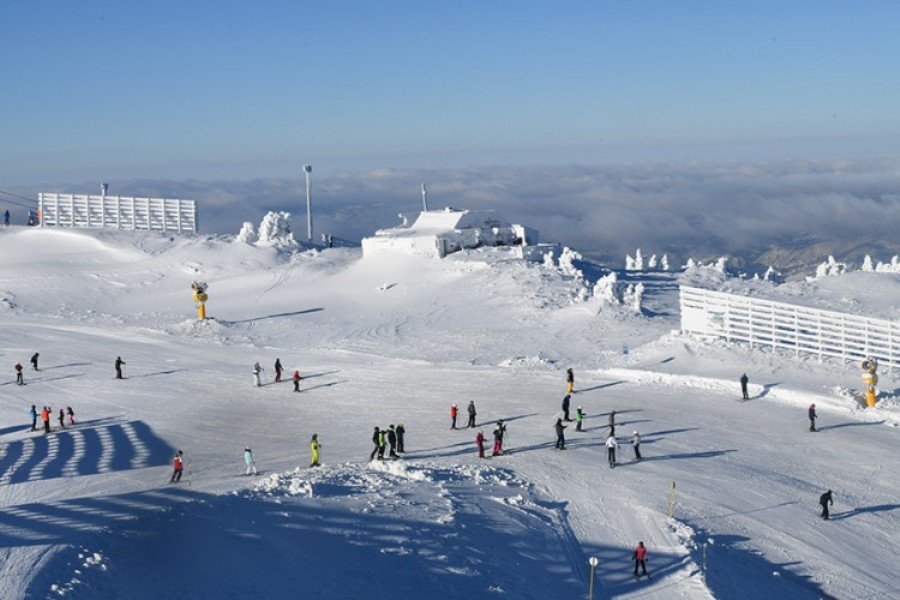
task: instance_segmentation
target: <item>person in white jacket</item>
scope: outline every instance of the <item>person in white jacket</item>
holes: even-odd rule
[[[258,471],[253,458],[252,451],[250,447],[246,447],[244,450],[244,460],[246,464],[246,475],[257,475]]]
[[[616,439],[614,435],[610,435],[607,439],[605,444],[607,448],[608,460],[610,468],[614,468],[616,461],[616,452],[618,445]]]
[[[638,431],[633,431],[632,444],[634,448],[635,460],[641,460],[642,458],[640,451],[641,437]]]
[[[253,379],[255,387],[260,387],[261,385],[260,375],[262,368],[259,363],[260,362],[255,362],[253,366]]]

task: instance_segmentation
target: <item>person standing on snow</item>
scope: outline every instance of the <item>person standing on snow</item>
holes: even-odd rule
[[[814,403],[810,405],[808,411],[808,415],[810,424],[809,432],[815,432],[817,431],[815,423],[817,416],[815,408],[815,404]]]
[[[381,434],[378,426],[376,426],[373,433],[372,440],[374,447],[373,451],[370,455],[370,461],[375,459],[376,455],[379,451]],[[382,452],[383,455],[383,449]]]
[[[819,501],[822,508],[822,512],[820,516],[825,520],[830,520],[829,509],[829,504],[833,505],[833,492],[829,489],[826,493],[822,494]]]
[[[293,374],[292,379],[294,386],[294,392],[298,392],[300,391],[299,386],[299,382],[300,384],[301,377],[299,373],[299,370],[295,370]]]
[[[8,227],[10,226],[10,214],[8,208],[4,213],[4,224],[7,228]]]
[[[32,363],[33,370],[38,371],[38,363],[39,353],[36,352],[31,358],[30,361],[31,365]]]
[[[282,369],[282,365],[279,358],[277,357],[274,365],[275,375],[275,381],[276,383],[281,381]]]
[[[616,464],[616,450],[618,449],[618,445],[615,436],[612,434],[610,434],[605,443],[607,450],[609,466],[610,468],[614,468]]]
[[[502,454],[503,439],[506,428],[502,420],[499,420],[493,432],[494,440],[494,445],[492,453],[492,456],[494,456]]]
[[[377,458],[380,460],[384,460],[384,456],[386,444],[386,430],[380,430],[378,437],[378,451]]]
[[[475,424],[476,420],[476,410],[475,406],[474,401],[470,401],[467,409],[468,413],[468,423],[467,428],[473,428],[477,425]]]
[[[50,424],[51,412],[51,408],[44,406],[41,412],[41,417],[43,424],[44,429],[44,433],[47,434],[51,432]]]
[[[576,409],[576,431],[581,432],[582,430],[583,422],[585,414],[580,406]]]
[[[69,423],[70,427],[75,425],[74,416],[74,412],[71,406],[67,406],[67,411]]]
[[[479,430],[476,436],[476,442],[478,453],[478,458],[485,458],[484,441],[484,437],[483,432]]]
[[[742,393],[743,400],[749,400],[748,391],[748,384],[749,380],[745,372],[740,378],[740,382]]]
[[[14,366],[16,374],[16,381],[18,385],[24,385],[23,373],[23,369],[22,365],[17,361]]]
[[[635,459],[639,461],[642,457],[640,451],[641,437],[637,430],[633,432],[632,444],[634,449]]]
[[[388,443],[390,447],[389,455],[392,459],[397,457],[396,448],[397,439],[394,425],[392,423],[387,430],[387,437]]]
[[[564,414],[563,420],[567,422],[573,421],[570,417],[570,395],[568,394],[564,396],[562,402],[561,407]]]
[[[396,428],[395,432],[397,436],[397,453],[405,453],[404,441],[405,431],[405,426],[401,422]]]
[[[609,421],[610,435],[613,436],[615,435],[615,418],[616,412],[617,411],[613,410],[609,413]]]
[[[243,455],[246,467],[245,475],[258,475],[258,470],[255,464],[254,457],[253,459],[252,451],[250,447],[245,447]]]
[[[317,433],[313,433],[310,444],[311,454],[311,460],[310,467],[315,467],[320,466],[319,459],[319,451],[321,447],[317,437]]]
[[[567,393],[570,394],[574,393],[574,374],[572,368],[567,368]]]
[[[451,424],[451,429],[456,429],[457,422],[458,408],[456,404],[452,404],[450,408]]]
[[[123,379],[122,368],[126,363],[122,360],[120,356],[118,356],[115,362],[116,379]]]
[[[567,427],[563,423],[562,419],[557,419],[555,426],[555,430],[557,437],[555,449],[564,450],[565,446],[564,429]]]
[[[30,431],[37,431],[37,426],[36,428],[38,414],[35,405],[31,405],[30,414],[32,422]]]
[[[60,428],[61,429],[65,429],[65,418],[64,409],[60,408],[58,415],[58,420]]]
[[[253,377],[253,382],[255,387],[261,387],[261,380],[260,376],[263,369],[260,365],[259,362],[255,362],[252,369]]]
[[[635,567],[634,574],[635,578],[639,577],[638,571],[639,567],[642,569],[642,573],[649,578],[649,575],[646,568],[647,552],[643,542],[641,540],[638,545],[633,554],[632,560],[635,562]]]
[[[170,481],[170,483],[180,482],[182,476],[183,470],[183,451],[178,450],[174,457],[173,462],[173,472]]]

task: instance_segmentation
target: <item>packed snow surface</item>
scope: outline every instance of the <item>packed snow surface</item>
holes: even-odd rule
[[[501,248],[459,252],[441,261],[405,256],[362,258],[358,249],[307,250],[235,242],[233,237],[171,237],[149,233],[52,231],[12,228],[0,231],[0,346],[8,369],[0,387],[0,598],[582,598],[588,590],[588,557],[598,557],[595,598],[891,598],[900,596],[900,577],[890,563],[900,550],[898,390],[892,374],[881,374],[882,401],[876,409],[861,409],[858,367],[678,335],[677,276],[664,273],[619,273],[623,285],[644,285],[642,314],[592,295],[592,285],[607,272],[581,260],[566,268],[521,262]],[[871,309],[893,319],[897,298],[865,297],[869,289],[895,295],[898,273],[852,273],[772,291],[812,304]],[[450,430],[449,406],[459,405],[461,425],[471,399],[490,452],[495,419],[507,420],[506,454],[477,459],[472,429]],[[553,449],[567,367],[576,371],[572,413],[580,406],[587,415],[582,433],[566,428],[566,451]],[[407,429],[403,459],[370,462],[372,428],[402,423]],[[195,321],[190,282],[209,283],[208,321]],[[53,407],[53,433],[30,432],[30,405]],[[648,547],[650,579],[633,577],[631,555],[639,540]],[[605,442],[614,409],[619,465],[607,467]],[[184,450],[187,467],[181,484],[168,484],[174,450]],[[818,497],[829,488],[835,491],[831,522],[819,520]],[[311,434],[319,434],[323,467],[308,468]],[[245,477],[242,453],[251,446],[261,475]],[[71,405],[76,426],[58,430],[56,413]],[[819,433],[807,432],[806,409],[817,404]],[[633,460],[632,432],[641,431],[643,461]],[[751,399],[742,402],[736,379],[747,372]],[[253,362],[263,364],[263,387],[251,386]],[[125,380],[113,379],[116,355],[125,360]],[[285,365],[284,382],[273,382],[276,357]],[[15,385],[15,362],[25,365],[24,386]],[[289,380],[295,368],[303,377],[298,394]],[[723,290],[735,284],[724,279],[703,282]],[[33,352],[40,352],[39,372],[27,363]]]

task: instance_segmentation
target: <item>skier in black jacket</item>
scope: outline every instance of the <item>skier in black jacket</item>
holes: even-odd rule
[[[388,443],[390,447],[389,456],[395,458],[397,457],[396,450],[397,438],[394,425],[392,423],[387,430],[387,437]]]
[[[395,430],[397,438],[397,453],[405,453],[404,442],[405,429],[404,425],[401,423],[399,423]]]
[[[557,435],[557,439],[555,448],[560,450],[565,449],[565,445],[564,430],[566,427],[563,423],[562,419],[557,419],[555,426],[556,433]]]
[[[119,355],[115,361],[116,379],[123,379],[122,370],[122,366],[126,364]]]
[[[743,374],[740,379],[740,383],[742,392],[743,400],[749,400],[748,391],[748,382],[749,380],[746,374]]]
[[[833,505],[832,491],[829,489],[828,491],[820,496],[820,503],[822,507],[822,512],[821,517],[825,520],[830,520],[829,509],[829,504]]]
[[[568,394],[563,397],[562,403],[562,410],[564,414],[564,421],[568,422],[572,420],[570,417],[570,395]]]
[[[374,445],[374,448],[370,456],[370,461],[374,460],[379,450],[380,444],[380,432],[378,426],[374,426],[374,432],[372,437],[372,441]]]
[[[473,428],[477,425],[475,424],[476,420],[476,410],[475,406],[474,401],[470,401],[467,409],[468,413],[468,421],[467,428]]]

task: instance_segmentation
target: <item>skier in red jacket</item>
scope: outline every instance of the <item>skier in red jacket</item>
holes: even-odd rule
[[[479,431],[476,437],[476,443],[477,445],[479,458],[485,458],[484,439],[485,439],[482,431]]]
[[[293,382],[294,386],[294,392],[298,392],[300,391],[299,387],[299,383],[301,379],[300,375],[299,370],[295,370],[292,377]]]
[[[173,463],[174,470],[171,478],[170,483],[179,482],[181,478],[183,471],[183,452],[180,450],[178,450],[174,458]]]
[[[452,404],[450,408],[450,414],[452,422],[451,425],[451,429],[456,429],[456,424],[458,412],[458,408],[456,404]]]
[[[638,578],[638,568],[641,567],[643,574],[650,578],[646,568],[647,551],[642,540],[638,545],[633,554],[633,559],[635,563],[634,577]]]

